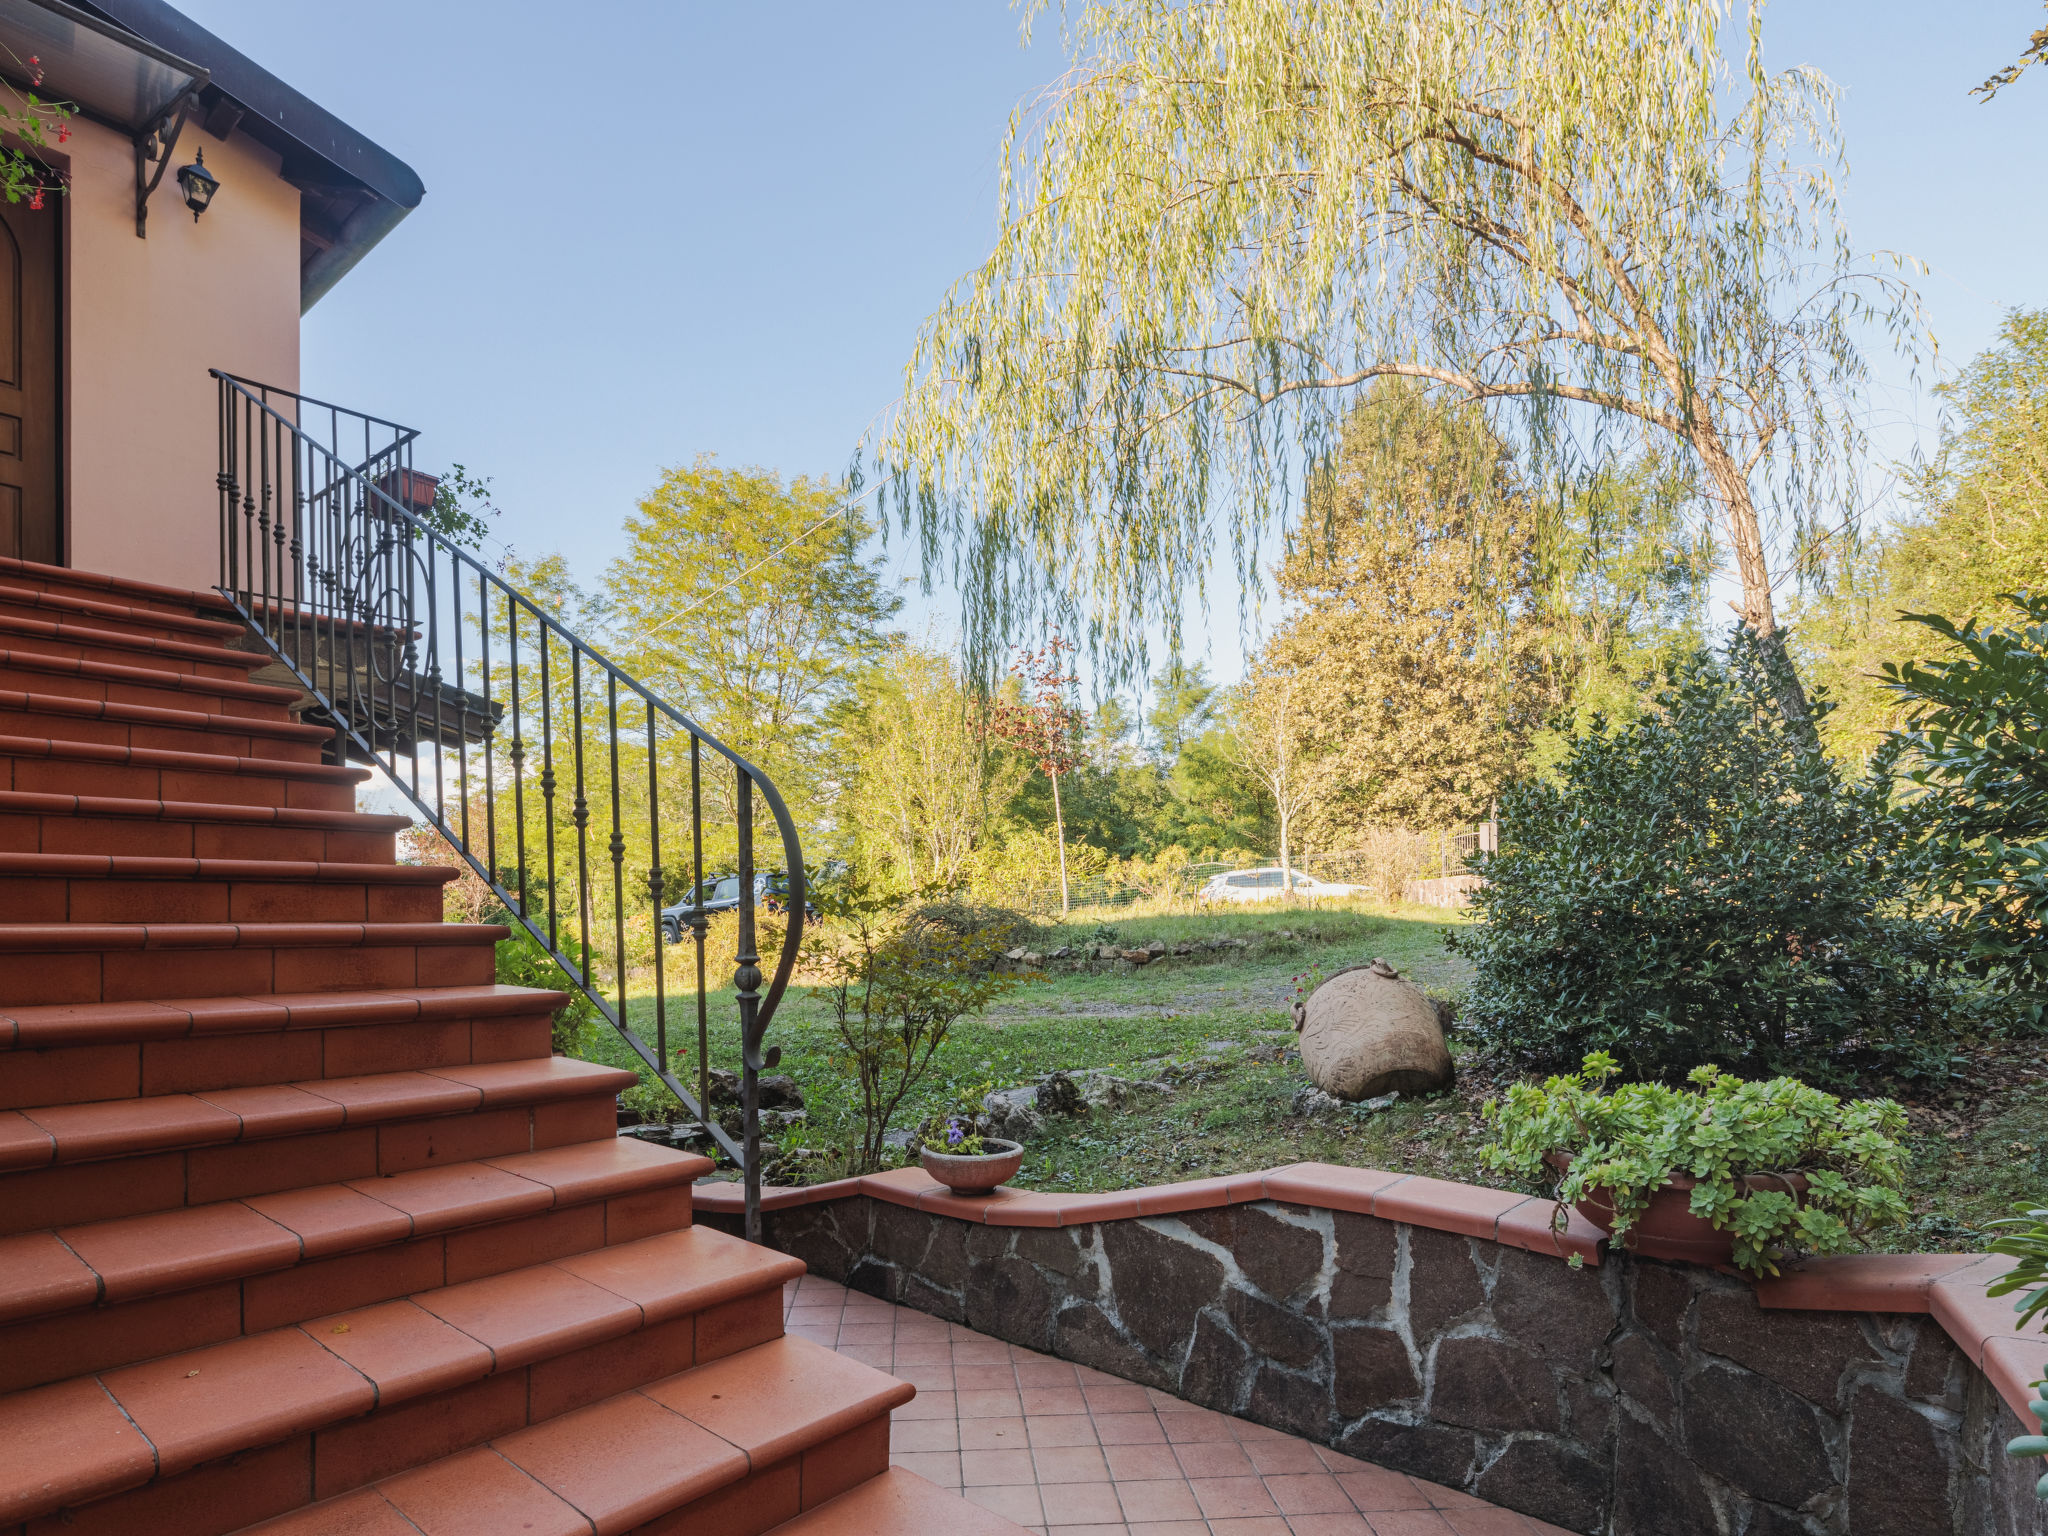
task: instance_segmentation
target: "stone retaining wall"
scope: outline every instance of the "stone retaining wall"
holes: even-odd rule
[[[1645,1536],[2045,1536],[2032,1466],[2007,1462],[2001,1446],[2022,1429],[2013,1411],[1931,1315],[1763,1310],[1746,1282],[1698,1268],[1611,1254],[1597,1267],[1574,1268],[1553,1256],[1406,1222],[1273,1200],[1056,1227],[999,1226],[858,1194],[766,1212],[766,1240],[849,1286],[1428,1478],[1579,1532]]]

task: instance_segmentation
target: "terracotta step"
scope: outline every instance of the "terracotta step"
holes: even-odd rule
[[[0,646],[0,690],[127,704],[297,724],[289,709],[304,696],[301,691],[240,679],[196,675],[189,671],[125,661],[91,660],[18,644]]]
[[[70,740],[0,734],[0,789],[171,800],[203,800],[221,804],[262,805],[338,811],[354,810],[355,786],[371,779],[370,770],[262,757],[113,746]]]
[[[273,860],[164,858],[132,855],[0,853],[0,923],[109,922],[428,922],[442,916],[442,886],[458,877],[455,868],[436,866]]]
[[[404,1031],[403,1037],[388,1034],[357,1045],[344,1075],[360,1074],[383,1042],[432,1036],[440,1025],[538,1014],[543,1017],[569,999],[564,992],[487,983],[470,985],[366,991],[220,996],[79,1005],[13,1006],[0,1011],[0,1048],[135,1047],[141,1054],[123,1060],[137,1063],[146,1083],[152,1073],[151,1049],[156,1045],[229,1036],[383,1028]],[[405,1060],[392,1070],[508,1058],[441,1055],[450,1045],[435,1045],[431,1061],[401,1048]]]
[[[125,603],[110,594],[97,597],[75,596],[61,591],[37,589],[0,578],[0,614],[48,621],[67,620],[144,636],[219,644],[246,634],[246,627],[233,620],[200,617]]]
[[[494,979],[495,942],[509,936],[509,928],[486,924],[363,923],[119,924],[24,924],[0,926],[0,996],[23,1005],[131,1001],[166,995],[223,996],[316,990],[363,990],[481,984]]]
[[[706,1159],[614,1137],[509,1156],[0,1238],[0,1394],[301,1322],[306,1319],[691,1227],[691,1184],[712,1166]]]
[[[331,730],[283,719],[270,720],[187,709],[72,698],[57,694],[0,689],[0,735],[43,736],[68,742],[228,755],[317,764],[323,747],[333,739]]]
[[[395,858],[395,835],[412,824],[406,816],[267,806],[0,790],[0,847],[9,851],[59,853],[119,853],[163,857],[286,859],[387,864]]]
[[[540,1464],[551,1446],[589,1457],[591,1420],[573,1411],[622,1395],[694,1420],[685,1438],[740,1452],[723,1484],[745,1476],[751,1451],[773,1465],[885,1414],[912,1389],[811,1343],[780,1338],[781,1286],[802,1263],[706,1229],[692,1228],[440,1289],[0,1398],[0,1523],[56,1514],[67,1532],[149,1532],[154,1536],[220,1532],[416,1468],[448,1467],[449,1453],[490,1441]],[[222,1483],[271,1506],[253,1509],[201,1498],[213,1462],[240,1457]],[[624,1471],[656,1476],[674,1457],[635,1457],[586,1463],[608,1481]],[[292,1473],[284,1479],[249,1476],[253,1455],[273,1446]],[[567,1426],[559,1439],[518,1434],[538,1421]]]
[[[196,641],[155,638],[114,628],[62,619],[37,619],[0,615],[0,644],[15,649],[130,665],[140,665],[230,680],[246,680],[266,663],[264,657],[250,652]]]
[[[68,567],[10,558],[0,558],[0,584],[64,593],[183,614],[207,612],[225,617],[231,610],[217,591],[181,588]]]
[[[791,1521],[771,1528],[775,1536],[1025,1536],[1026,1529],[901,1467],[893,1467]],[[1185,1522],[1193,1529],[1201,1522]]]
[[[617,1094],[636,1080],[634,1073],[551,1055],[544,1058],[256,1087],[0,1111],[0,1234],[203,1204],[319,1183],[376,1176],[615,1136]]]
[[[816,1508],[886,1471],[888,1414],[915,1393],[909,1385],[802,1340],[784,1338],[511,1433],[343,1497],[254,1528],[264,1536],[330,1536],[378,1532],[516,1531],[537,1536],[602,1536],[631,1532],[719,1536],[764,1531],[809,1508]]]

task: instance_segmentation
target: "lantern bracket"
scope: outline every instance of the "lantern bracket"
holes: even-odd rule
[[[146,238],[147,207],[149,199],[163,179],[186,121],[200,102],[197,91],[187,91],[173,102],[135,138],[136,232],[138,238]],[[152,161],[156,165],[153,174],[146,169]]]

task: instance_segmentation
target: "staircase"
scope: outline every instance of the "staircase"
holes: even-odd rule
[[[224,1536],[450,1536],[487,1533],[1014,1533],[1019,1529],[888,1465],[889,1414],[913,1388],[782,1330],[782,1289],[802,1263],[692,1224],[692,1188],[708,1161],[615,1136],[614,1097],[635,1074],[550,1054],[550,1014],[561,994],[494,985],[492,947],[506,929],[440,921],[443,871],[394,863],[399,818],[353,811],[361,770],[321,763],[331,732],[293,719],[298,693],[249,681],[259,665],[212,596],[0,559],[0,1536]]]

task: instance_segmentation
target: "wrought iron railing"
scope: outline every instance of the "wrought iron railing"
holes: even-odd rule
[[[794,970],[806,911],[802,856],[791,816],[769,779],[413,510],[412,429],[215,370],[219,393],[220,592],[309,696],[305,717],[332,726],[332,758],[380,767],[711,1137],[744,1172],[748,1237],[758,1238],[761,1153],[758,1075],[780,1059],[762,1040]],[[737,887],[734,985],[740,1030],[740,1127],[737,1137],[712,1114],[709,994],[707,851]],[[695,1083],[672,1069],[673,1004],[665,935],[694,943]],[[779,835],[782,885],[757,896],[756,796]],[[764,994],[757,944],[757,902],[783,921],[782,946]],[[689,885],[681,892],[663,859],[687,823]]]

